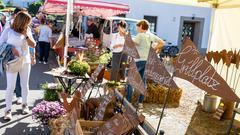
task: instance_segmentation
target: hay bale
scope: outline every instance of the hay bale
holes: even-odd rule
[[[144,103],[154,103],[163,104],[164,102],[165,94],[166,96],[167,92],[168,88],[164,87],[165,86],[158,85],[152,82],[149,82],[148,84],[147,93],[148,93],[146,97],[145,95]],[[173,107],[178,107],[179,105],[182,94],[182,89],[170,89],[170,92],[168,98],[167,104],[170,105],[175,106]]]

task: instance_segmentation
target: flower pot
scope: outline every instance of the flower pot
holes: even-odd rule
[[[214,95],[206,94],[205,94],[202,108],[203,110],[203,111],[211,113],[215,112],[217,108],[219,101],[218,97]]]

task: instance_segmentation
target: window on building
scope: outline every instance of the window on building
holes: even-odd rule
[[[144,20],[145,18],[148,22],[149,20],[150,25],[149,30],[153,33],[155,33],[157,29],[157,16],[144,16]]]

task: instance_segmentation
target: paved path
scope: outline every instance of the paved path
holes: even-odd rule
[[[3,119],[4,114],[5,100],[6,79],[3,75],[1,78],[0,76],[0,135],[46,135],[48,131],[41,125],[37,122],[33,120],[31,114],[27,115],[22,115],[21,112],[21,105],[16,105],[16,99],[14,95],[13,101],[12,112],[13,116],[13,120],[9,122],[5,122]],[[35,105],[41,101],[43,96],[43,92],[40,88],[40,84],[46,82],[54,82],[54,78],[52,76],[44,74],[43,72],[47,71],[51,68],[57,66],[55,54],[51,53],[50,52],[49,63],[45,65],[43,64],[37,64],[33,66],[32,66],[30,78],[30,82],[29,87],[30,87],[29,96],[28,102],[30,109]]]

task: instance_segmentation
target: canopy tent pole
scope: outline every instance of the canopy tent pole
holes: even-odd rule
[[[73,14],[73,0],[68,0],[67,8],[66,23],[65,39],[64,56],[64,67],[66,67],[67,63],[68,51],[69,41],[69,37],[70,23],[70,18]]]
[[[210,46],[212,42],[212,40],[214,29],[215,18],[216,8],[214,8],[212,9],[211,22],[209,35],[208,44],[207,48],[206,53],[210,51],[211,51],[210,48]]]

